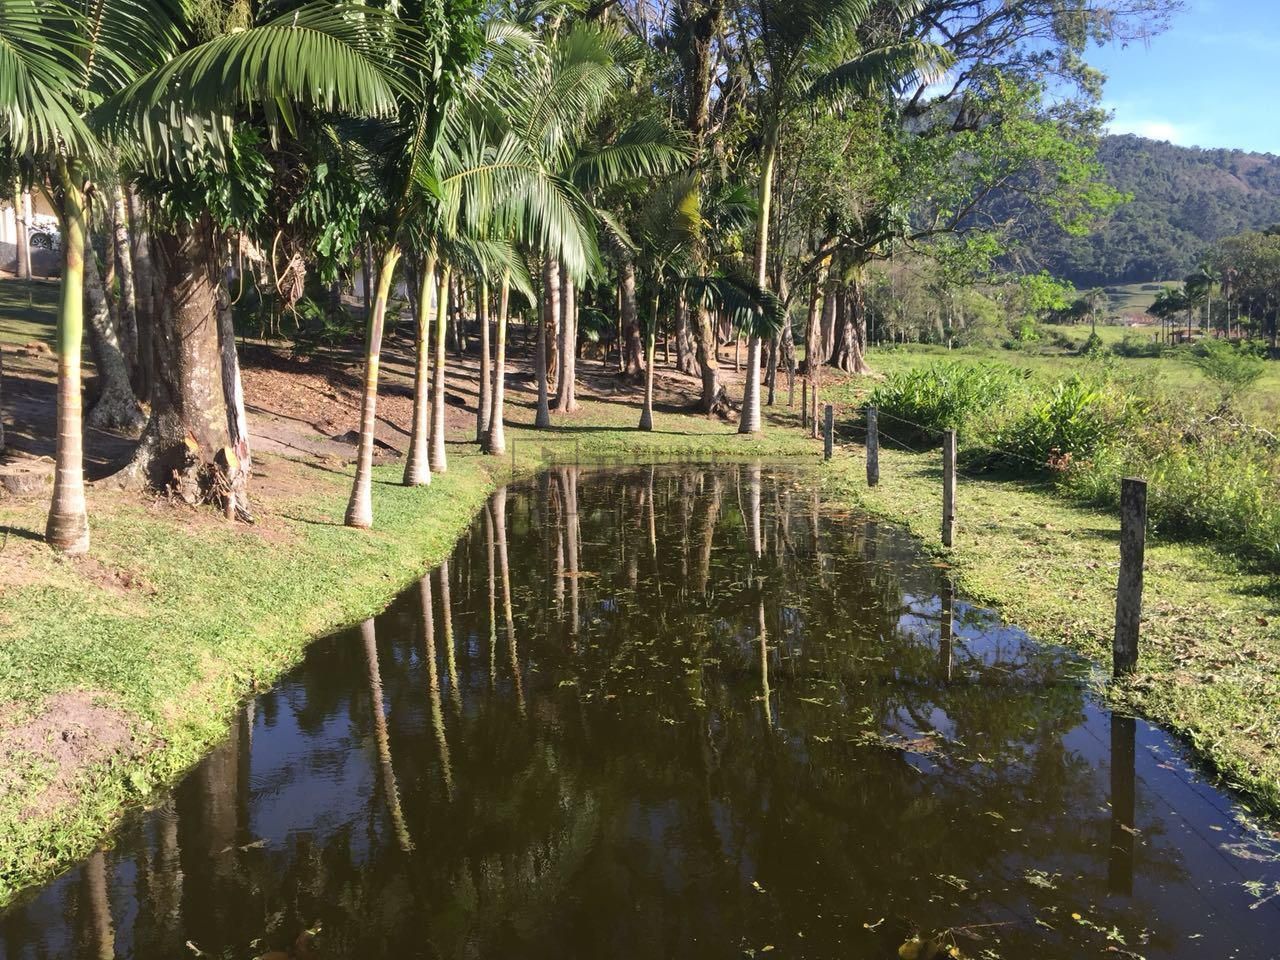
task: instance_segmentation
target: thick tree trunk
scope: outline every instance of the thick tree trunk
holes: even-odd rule
[[[489,427],[484,446],[485,452],[494,455],[500,455],[505,452],[504,414],[505,392],[505,369],[509,300],[509,279],[504,275],[500,292],[497,324],[495,334],[495,354],[492,399],[492,408],[489,420]]]
[[[477,284],[477,318],[480,336],[480,365],[478,391],[476,440],[482,444],[487,436],[492,407],[492,379],[489,309],[489,291],[487,283],[482,280]]]
[[[64,256],[56,339],[58,356],[57,419],[54,490],[46,529],[46,540],[53,548],[70,555],[84,554],[89,550],[90,539],[84,490],[82,437],[81,360],[83,327],[84,257],[87,240],[85,201],[82,175],[76,164],[60,159],[57,166],[61,207]]]
[[[538,429],[550,428],[549,401],[550,360],[549,350],[554,324],[559,312],[559,269],[554,258],[548,255],[544,260],[543,271],[543,306],[541,322],[539,326],[535,362],[535,374],[537,382],[537,407],[534,427]]]
[[[426,255],[419,271],[419,288],[415,318],[415,364],[413,406],[410,442],[403,479],[404,486],[424,486],[431,482],[429,462],[430,362],[430,335],[432,302],[436,279],[435,272],[435,256]]]
[[[432,425],[430,443],[430,468],[433,473],[443,473],[447,471],[447,459],[445,443],[446,343],[446,326],[445,319],[448,315],[452,270],[446,265],[442,268],[437,307],[438,322],[436,328],[432,399]]]
[[[385,309],[395,269],[401,255],[399,247],[393,244],[388,247],[378,266],[377,288],[367,326],[364,386],[361,413],[361,427],[357,455],[355,479],[344,522],[349,526],[367,528],[372,527],[371,481],[381,343],[383,336]]]
[[[845,372],[863,375],[872,372],[865,360],[865,312],[861,285],[856,278],[849,287],[841,289],[839,293],[839,321],[840,336],[834,365]]]
[[[223,383],[217,295],[221,282],[221,266],[214,228],[208,216],[184,225],[155,239],[165,290],[154,333],[155,366],[151,398],[151,416],[132,462],[116,478],[127,485],[143,484],[172,489],[190,503],[206,502],[217,494],[215,481],[231,446],[227,406]]]
[[[721,412],[728,407],[718,376],[718,342],[714,319],[711,313],[703,307],[698,307],[697,346],[697,357],[701,380],[701,394],[698,409],[705,414]]]
[[[97,429],[116,430],[132,436],[140,435],[147,421],[133,393],[128,366],[109,313],[106,295],[91,242],[86,242],[84,274],[84,282],[88,328],[98,379],[98,398],[86,418],[87,424]]]
[[[640,325],[636,297],[636,278],[634,262],[629,258],[621,265],[621,313],[623,329],[625,339],[623,372],[629,377],[638,378],[645,370],[644,345]]]
[[[641,416],[639,423],[639,430],[648,432],[653,430],[653,405],[655,366],[656,334],[658,322],[658,313],[659,301],[656,294],[651,300],[649,321],[646,333],[645,382],[645,389]]]
[[[833,360],[836,350],[837,325],[836,321],[837,295],[837,285],[834,279],[828,274],[824,287],[821,328],[822,332],[820,357],[818,362],[825,364]]]
[[[578,409],[575,393],[577,338],[577,309],[576,286],[565,270],[561,270],[560,323],[559,349],[560,361],[560,373],[557,383],[557,396],[555,407],[560,413],[572,413]]]
[[[155,363],[154,338],[157,276],[154,263],[151,237],[142,199],[131,190],[128,196],[131,257],[133,267],[135,294],[135,312],[138,341],[135,387],[141,397],[150,397]]]

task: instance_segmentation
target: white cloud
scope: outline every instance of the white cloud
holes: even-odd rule
[[[1149,139],[1167,141],[1174,144],[1188,146],[1194,144],[1194,137],[1191,128],[1165,120],[1155,119],[1125,119],[1117,117],[1109,125],[1110,132],[1117,134],[1135,134]]]

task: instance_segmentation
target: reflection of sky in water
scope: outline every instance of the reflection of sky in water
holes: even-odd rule
[[[950,673],[941,628],[945,571],[918,558],[910,540],[884,524],[812,512],[806,480],[791,474],[755,487],[749,471],[684,476],[675,468],[653,474],[658,558],[648,542],[648,470],[596,479],[562,474],[509,497],[506,528],[516,649],[511,649],[500,593],[491,600],[483,523],[455,551],[449,581],[457,688],[451,683],[439,577],[432,578],[437,711],[433,714],[417,586],[377,621],[377,656],[396,804],[389,798],[375,730],[367,661],[357,630],[314,645],[302,667],[254,703],[251,737],[241,730],[176,795],[180,871],[159,862],[161,813],[131,817],[106,855],[115,950],[142,959],[189,955],[186,940],[239,957],[289,945],[300,929],[319,922],[331,956],[411,957],[732,956],[774,945],[778,956],[891,956],[910,933],[973,927],[956,940],[968,956],[1104,956],[1112,926],[1133,952],[1153,957],[1264,957],[1280,931],[1279,900],[1256,909],[1246,882],[1280,882],[1270,855],[1239,828],[1230,801],[1203,781],[1166,737],[1143,723],[1117,725],[1085,695],[1081,665],[960,599],[951,599]],[[88,956],[94,911],[78,869],[2,918],[0,957]],[[1133,729],[1133,780],[1110,764]],[[758,488],[762,557],[746,543]],[[181,895],[173,917],[158,915],[166,883]],[[767,713],[758,630],[762,614],[767,632]],[[1134,816],[1110,805],[1132,783]],[[580,576],[566,568],[575,534]],[[399,850],[396,816],[415,850]],[[578,630],[566,621],[577,586]],[[453,787],[442,786],[447,748]]]

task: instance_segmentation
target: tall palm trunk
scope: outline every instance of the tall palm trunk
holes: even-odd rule
[[[550,427],[549,394],[549,343],[550,331],[559,312],[559,268],[554,258],[549,255],[544,259],[543,272],[543,313],[538,335],[535,363],[538,395],[535,428],[542,429]]]
[[[489,422],[492,414],[492,382],[489,305],[489,290],[487,282],[482,279],[478,284],[477,309],[480,337],[480,366],[478,390],[476,441],[483,443],[488,433]]]
[[[767,133],[760,177],[759,194],[759,220],[755,258],[755,278],[758,285],[763,289],[767,282],[767,265],[772,197],[772,182],[776,157],[778,132],[775,127]],[[748,434],[761,431],[761,399],[760,394],[761,358],[761,339],[757,331],[753,330],[749,339],[742,409],[740,419],[739,433]]]
[[[505,390],[505,366],[509,300],[509,277],[504,274],[500,291],[498,315],[495,334],[495,352],[492,395],[491,400],[492,407],[484,446],[485,452],[494,455],[500,455],[505,452],[504,416]]]
[[[445,378],[447,327],[445,319],[448,315],[450,282],[452,275],[450,268],[446,265],[442,268],[438,297],[432,399],[432,425],[430,443],[430,468],[433,473],[444,473],[448,469],[445,444]]]
[[[658,320],[659,296],[655,293],[650,302],[650,317],[645,342],[645,390],[639,429],[643,431],[653,431],[653,403],[655,368],[656,335]]]
[[[561,309],[559,339],[560,370],[557,386],[556,409],[562,413],[572,413],[578,409],[575,392],[577,339],[577,320],[576,287],[566,271],[561,270],[561,290],[560,305]]]
[[[361,427],[357,455],[357,463],[352,492],[345,516],[346,525],[361,528],[371,528],[373,519],[371,492],[372,470],[380,357],[386,305],[395,269],[401,255],[399,247],[393,243],[388,246],[379,263],[376,293],[367,329],[364,387],[361,411]]]
[[[404,486],[424,486],[431,482],[428,454],[429,435],[430,383],[430,326],[432,297],[435,280],[436,257],[429,253],[423,259],[419,280],[420,284],[416,306],[416,338],[413,412],[410,443],[403,480]]]
[[[816,413],[818,406],[818,396],[821,369],[826,359],[821,356],[823,337],[822,322],[823,304],[822,293],[825,283],[825,264],[813,281],[806,328],[806,379],[808,383],[806,416],[810,421],[811,436],[818,437],[818,427]]]
[[[61,195],[64,259],[56,338],[58,356],[57,419],[54,490],[46,530],[46,539],[53,548],[70,555],[84,554],[89,550],[90,538],[84,489],[81,392],[81,362],[84,298],[84,260],[87,238],[85,204],[81,173],[74,161],[59,159],[57,169]]]
[[[121,347],[132,374],[136,372],[138,360],[138,337],[136,285],[130,241],[130,230],[127,205],[123,187],[117,184],[114,193],[113,235],[109,240],[113,245],[120,288],[120,299],[118,307],[118,317]]]
[[[714,318],[710,311],[698,305],[698,322],[696,334],[697,357],[701,380],[701,392],[698,410],[705,413],[712,413],[720,406],[722,389],[719,379],[718,339]]]
[[[16,257],[14,271],[16,279],[30,280],[29,224],[30,216],[30,195],[22,187],[21,180],[15,180],[14,187],[15,235],[15,247]]]
[[[88,331],[98,377],[98,398],[86,418],[88,425],[99,429],[116,430],[137,437],[146,425],[146,419],[132,391],[129,367],[109,311],[106,293],[91,242],[85,241],[84,282],[87,305]]]

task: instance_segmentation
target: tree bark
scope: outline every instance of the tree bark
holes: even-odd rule
[[[150,420],[132,462],[116,476],[125,485],[147,484],[160,488],[171,488],[190,503],[210,500],[211,467],[232,449],[220,343],[217,293],[222,282],[219,249],[212,221],[206,215],[193,223],[183,223],[155,239],[165,292],[154,332],[155,367],[152,383]]]
[[[698,310],[697,343],[697,357],[701,380],[701,394],[698,409],[705,414],[719,412],[727,407],[718,375],[718,342],[714,318],[706,308],[699,306]]]
[[[675,303],[677,368],[680,372],[689,375],[696,375],[698,371],[696,351],[696,344],[689,320],[689,306],[681,296]]]
[[[143,203],[135,191],[128,194],[131,258],[133,267],[135,294],[135,314],[138,340],[137,363],[135,385],[139,396],[150,397],[155,359],[154,341],[156,288],[157,279],[153,257],[152,242]]]
[[[248,483],[252,468],[250,440],[234,326],[230,293],[224,278],[219,281],[217,293],[218,327],[221,379],[226,406],[229,443],[219,464],[223,471],[226,484],[224,511],[228,520],[240,519],[250,521],[252,517],[248,495]]]
[[[117,185],[114,194],[114,229],[111,241],[114,246],[120,289],[118,313],[121,347],[131,372],[136,373],[138,361],[138,338],[136,285],[130,241],[130,229],[127,204],[122,186]]]
[[[561,278],[559,347],[560,371],[557,383],[556,409],[562,413],[572,413],[578,409],[575,393],[577,337],[577,319],[576,286],[565,270],[561,269]]]
[[[658,319],[659,300],[656,293],[651,299],[649,323],[646,331],[645,386],[641,417],[639,423],[639,430],[649,432],[653,430],[653,405],[655,366],[656,334]]]
[[[821,370],[826,360],[821,354],[824,332],[822,328],[822,316],[825,311],[822,291],[825,285],[825,266],[818,277],[813,281],[806,328],[806,364],[805,373],[808,384],[808,396],[806,401],[809,405],[806,416],[810,421],[811,436],[818,437],[818,427],[816,413]]]
[[[839,291],[839,324],[840,336],[833,364],[845,372],[863,375],[872,372],[865,360],[865,314],[862,285],[856,276],[851,284]]]
[[[418,273],[419,289],[416,299],[415,324],[415,363],[413,404],[410,442],[402,483],[406,486],[428,486],[431,481],[429,462],[430,360],[430,344],[431,312],[436,276],[434,255],[426,255]]]
[[[29,224],[30,216],[30,194],[22,188],[20,180],[14,183],[15,245],[16,254],[14,271],[16,279],[30,280]]]
[[[54,490],[46,528],[46,541],[55,549],[70,556],[88,552],[90,541],[83,477],[83,437],[81,383],[81,359],[83,328],[84,256],[88,236],[82,175],[74,161],[59,159],[57,168],[64,256],[56,339],[58,356],[57,419]]]
[[[446,357],[446,326],[445,319],[448,315],[452,272],[448,265],[442,267],[437,306],[437,316],[432,395],[432,425],[430,443],[430,468],[433,473],[443,473],[447,471],[447,457],[445,443],[445,405],[446,383],[445,379]]]
[[[494,455],[500,455],[505,452],[504,414],[505,390],[505,369],[509,300],[509,278],[504,275],[500,292],[497,324],[495,334],[495,354],[492,399],[492,408],[489,420],[489,427],[484,446],[485,452]]]
[[[107,299],[92,243],[86,240],[84,268],[84,284],[90,341],[97,371],[98,397],[86,420],[88,425],[97,429],[116,430],[137,437],[146,425],[146,419],[133,393],[128,366],[108,310]]]
[[[488,433],[489,422],[492,411],[492,377],[489,308],[489,290],[487,282],[480,280],[477,285],[477,320],[479,325],[480,343],[480,368],[478,390],[476,441],[483,443]]]
[[[541,429],[550,428],[549,402],[550,362],[549,350],[553,334],[553,328],[559,313],[559,274],[558,263],[548,254],[543,261],[543,306],[541,322],[539,326],[535,362],[538,395],[535,428]]]
[[[644,372],[645,366],[644,345],[640,325],[636,297],[636,278],[634,261],[627,257],[621,267],[621,313],[625,342],[624,351],[625,357],[623,370],[628,377],[637,378]]]
[[[385,308],[395,269],[401,255],[400,247],[390,243],[378,266],[377,290],[367,324],[364,387],[361,412],[361,428],[357,454],[355,479],[344,522],[348,526],[367,528],[372,526],[371,476],[376,418],[377,395],[381,345],[383,336]]]

